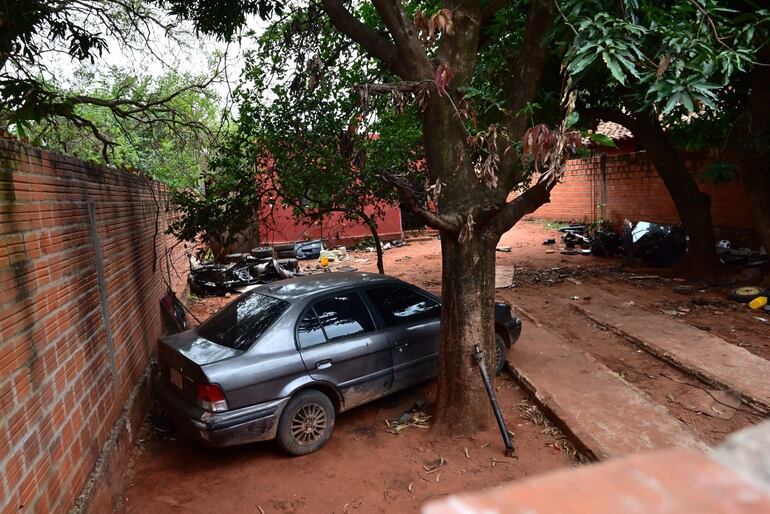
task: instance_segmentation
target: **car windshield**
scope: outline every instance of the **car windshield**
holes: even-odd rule
[[[243,351],[247,350],[284,311],[288,307],[288,302],[269,296],[255,293],[250,295],[244,295],[204,322],[197,330],[201,336],[220,345]]]

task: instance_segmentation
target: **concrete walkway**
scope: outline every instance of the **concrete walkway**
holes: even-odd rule
[[[521,338],[508,354],[511,369],[520,381],[560,423],[586,451],[598,459],[623,456],[647,450],[670,447],[701,449],[707,447],[689,428],[671,415],[666,408],[651,401],[643,392],[620,378],[608,368],[584,352],[572,346],[563,338],[530,321],[524,324]]]
[[[622,298],[603,293],[593,295],[591,303],[575,303],[573,307],[598,324],[618,334],[663,360],[718,387],[732,390],[741,394],[743,401],[765,413],[770,412],[770,362],[722,339],[665,315],[651,312],[626,302]]]

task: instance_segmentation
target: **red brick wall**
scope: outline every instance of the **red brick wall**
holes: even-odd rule
[[[333,246],[337,244],[350,244],[367,237],[371,237],[371,229],[364,223],[347,221],[341,213],[334,213],[328,214],[319,222],[312,224],[307,220],[297,220],[290,209],[279,204],[271,211],[267,208],[262,215],[271,221],[260,225],[260,243],[265,244],[276,244],[322,238],[328,241],[326,246]],[[403,238],[403,234],[401,222],[401,212],[398,206],[382,203],[380,207],[381,215],[375,218],[379,237],[383,240],[390,240]],[[375,215],[375,209],[372,205],[365,209],[366,214],[370,216]]]
[[[182,247],[164,234],[167,224],[164,188],[147,179],[0,139],[0,492],[0,512],[66,512],[79,495],[126,400],[146,366],[162,329],[159,304],[171,266],[170,281],[178,294],[185,288],[187,263]],[[114,354],[114,375],[101,303],[97,263],[89,213],[89,201],[96,219]]]
[[[672,201],[663,183],[645,152],[607,156],[606,165],[606,210],[605,217],[619,223],[625,218],[635,221],[641,220],[665,223],[678,223],[679,219]],[[538,209],[532,216],[563,221],[592,221],[601,217],[600,172],[600,157],[570,160],[562,183],[556,186],[551,195],[551,202]],[[715,226],[726,228],[751,228],[753,224],[743,186],[736,180],[724,185],[716,186],[701,183],[698,177],[699,188],[712,196],[712,215]],[[686,156],[687,168],[699,177],[708,162],[708,155]]]

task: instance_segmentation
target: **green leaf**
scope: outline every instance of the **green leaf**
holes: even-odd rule
[[[603,134],[597,133],[592,133],[587,137],[592,141],[599,145],[608,147],[617,148],[616,142],[609,137]]]
[[[565,123],[565,129],[568,129],[575,125],[579,119],[579,113],[576,111],[574,111],[566,118]]]
[[[584,54],[568,64],[567,70],[575,76],[583,71],[591,64],[596,60],[598,54]]]
[[[623,85],[625,85],[625,77],[618,63],[611,55],[606,52],[602,53],[602,57],[607,66],[615,79]]]

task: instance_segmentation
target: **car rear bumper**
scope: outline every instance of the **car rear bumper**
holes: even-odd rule
[[[508,333],[508,340],[510,345],[513,345],[518,339],[521,333],[522,328],[522,324],[519,318],[514,317],[510,320],[504,323],[505,328]]]
[[[157,396],[180,432],[185,436],[208,446],[221,447],[274,439],[281,413],[290,398],[285,398],[250,406],[223,412],[210,412],[192,405],[160,377],[156,375],[153,385]]]

